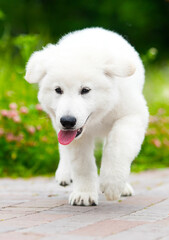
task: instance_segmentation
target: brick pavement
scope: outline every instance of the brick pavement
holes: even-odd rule
[[[105,200],[104,195],[100,195],[99,205],[91,207],[72,206],[68,205],[67,198],[73,186],[61,187],[56,184],[54,178],[45,178],[39,177],[26,180],[22,179],[0,179],[0,240],[91,240],[98,240],[102,239],[109,240],[162,240],[169,240],[169,169],[163,170],[149,171],[131,175],[130,181],[135,190],[135,196],[120,199],[119,201],[110,202]]]

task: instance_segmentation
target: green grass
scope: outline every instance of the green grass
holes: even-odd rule
[[[12,118],[3,117],[0,113],[0,129],[2,133],[0,136],[0,176],[7,176],[18,177],[16,176],[28,177],[34,175],[40,175],[53,174],[57,166],[59,159],[59,155],[56,134],[47,115],[43,112],[36,109],[36,104],[38,104],[37,95],[37,86],[28,84],[23,78],[24,74],[23,67],[21,71],[15,64],[8,64],[1,61],[0,80],[0,112],[4,109],[9,110],[10,103],[16,103],[18,107],[16,111],[20,118],[20,122],[16,123]],[[28,107],[28,113],[23,115],[20,111],[20,108],[24,106]],[[22,140],[12,140],[7,138],[12,135],[16,138],[22,136]],[[35,133],[30,133],[29,130],[30,126],[35,128]]]
[[[169,77],[168,79],[169,73],[169,63],[162,64],[153,66],[146,67],[146,78],[144,90],[144,94],[148,103],[148,105],[150,113],[151,114],[153,115],[157,113],[159,108],[164,108],[166,112],[166,116],[167,115],[169,114]]]
[[[169,63],[161,64],[160,65],[150,66],[146,68],[146,80],[144,90],[144,94],[148,104],[150,115],[150,119],[149,126],[147,132],[141,151],[139,155],[135,160],[132,165],[132,171],[138,172],[139,171],[150,169],[169,167],[169,81],[168,77],[169,73]]]
[[[20,122],[16,122],[11,118],[3,117],[0,113],[0,176],[7,176],[18,177],[16,176],[28,177],[38,175],[54,174],[59,160],[57,137],[50,120],[46,114],[36,109],[37,99],[37,86],[28,84],[24,79],[24,65],[33,49],[35,44],[32,44],[32,49],[25,49],[26,53],[22,50],[16,55],[5,54],[0,56],[0,112],[4,109],[9,110],[9,105],[14,102],[18,105],[16,112],[20,118]],[[168,78],[169,74],[169,64],[165,63],[166,64],[155,65],[153,66],[147,65],[146,70],[146,81],[144,91],[145,96],[147,100],[150,113],[153,117],[151,119],[145,140],[143,144],[142,149],[139,155],[132,164],[132,171],[137,172],[143,170],[157,168],[169,167],[169,82]],[[102,144],[98,143],[96,146],[95,154],[98,167],[100,167],[102,152]],[[19,109],[24,106],[28,107],[28,114],[23,114]],[[30,126],[34,127],[35,132],[31,134],[29,130]],[[13,140],[9,139],[12,133]],[[28,43],[30,42],[30,38],[27,39]],[[18,139],[20,135],[20,140]]]

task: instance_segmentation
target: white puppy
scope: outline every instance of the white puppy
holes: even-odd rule
[[[54,128],[58,134],[58,138],[60,151],[60,161],[59,166],[56,172],[56,179],[62,185],[69,184],[73,179],[73,191],[70,196],[69,201],[71,205],[94,205],[98,204],[99,183],[98,178],[94,155],[94,142],[97,137],[104,139],[104,144],[102,164],[100,174],[100,188],[108,200],[114,200],[119,198],[122,194],[127,195],[132,195],[132,188],[127,182],[130,171],[130,165],[139,152],[143,141],[148,122],[148,112],[145,100],[142,93],[144,81],[144,69],[141,61],[137,53],[134,49],[126,40],[116,33],[99,28],[90,28],[70,33],[65,36],[55,45],[49,45],[42,50],[33,53],[28,62],[26,69],[26,74],[25,79],[30,83],[39,83],[39,91],[38,98],[44,110],[50,115]]]

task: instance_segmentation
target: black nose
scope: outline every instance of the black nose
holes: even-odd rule
[[[76,122],[76,118],[72,116],[64,116],[62,117],[61,117],[60,121],[63,127],[68,128],[66,129],[73,128],[75,126]]]

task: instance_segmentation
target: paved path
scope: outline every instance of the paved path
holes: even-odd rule
[[[112,240],[169,240],[169,169],[164,170],[143,172],[139,174],[132,174],[130,180],[135,190],[136,195],[132,197],[122,198],[118,201],[110,202],[105,200],[103,195],[100,195],[100,201],[98,206],[90,207],[84,207],[70,206],[67,202],[68,196],[72,186],[64,188],[57,185],[53,178],[33,178],[28,180],[18,179],[14,180],[10,179],[0,179],[0,240],[70,240],[95,240],[99,239]]]

